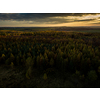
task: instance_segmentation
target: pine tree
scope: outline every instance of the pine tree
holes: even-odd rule
[[[54,64],[54,62],[53,58],[51,58],[50,62],[51,68]]]
[[[43,78],[45,80],[47,80],[47,74],[45,72]]]
[[[26,73],[26,77],[29,79],[32,73],[33,61],[32,57],[28,57],[26,60],[26,65],[27,69]]]
[[[100,66],[99,66],[97,71],[100,73]]]
[[[36,61],[37,63],[37,67],[41,67],[39,66],[40,64],[40,58],[38,54]]]
[[[32,57],[28,57],[26,60],[26,67],[34,66],[33,65],[33,61]]]
[[[12,61],[10,65],[11,67],[12,69],[14,67],[14,63]]]
[[[9,65],[10,63],[10,59],[8,58],[5,62],[6,65]]]
[[[5,58],[5,54],[2,54],[2,58]]]
[[[1,64],[2,62],[4,65],[5,61],[5,54],[2,54],[1,60]]]
[[[40,65],[43,66],[44,64],[44,58],[42,54],[40,54]]]
[[[20,60],[18,55],[16,58],[16,64],[19,65],[20,64]]]
[[[44,53],[45,64],[48,65],[48,57],[46,53]]]
[[[10,59],[10,61],[13,62],[15,57],[14,56],[11,52]]]

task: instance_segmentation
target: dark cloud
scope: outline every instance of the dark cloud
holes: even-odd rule
[[[63,18],[55,18],[43,19],[39,21],[38,19],[37,23],[38,22],[42,21],[40,22],[45,22],[46,24],[46,22],[54,24],[60,24],[65,23],[78,22],[88,22],[96,20],[97,19],[85,19],[81,20],[77,19],[66,19],[62,17]]]
[[[87,21],[93,21],[97,19],[84,19],[82,20],[74,20],[75,22],[79,22],[82,21],[80,22]]]
[[[70,16],[81,16],[90,14],[88,13],[11,13],[13,14],[9,13],[8,14],[6,13],[0,13],[0,20],[11,20],[24,21],[22,20],[30,21],[40,19],[44,19],[50,17],[48,18],[53,17],[62,17],[67,16],[65,17]],[[93,14],[95,14],[94,12]]]
[[[5,20],[13,21],[11,20],[16,21],[24,21],[19,23],[28,24],[60,24],[64,23],[79,22],[86,22],[95,20],[95,18],[93,19],[83,19],[81,20],[77,18],[76,20],[75,18],[69,19],[68,16],[76,17],[80,17],[88,15],[95,15],[98,13],[0,13],[0,20],[3,21],[7,21]]]

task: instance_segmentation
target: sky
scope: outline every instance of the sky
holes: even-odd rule
[[[0,13],[0,27],[49,27],[64,26],[68,26],[66,27],[72,26],[76,26],[74,27],[81,26],[100,26],[100,14],[98,13]]]

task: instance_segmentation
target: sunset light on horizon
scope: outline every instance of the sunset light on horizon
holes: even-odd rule
[[[49,27],[64,26],[100,26],[100,14],[92,13],[0,13],[0,27]]]

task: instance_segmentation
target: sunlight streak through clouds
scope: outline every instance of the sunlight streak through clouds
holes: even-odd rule
[[[83,13],[73,13],[75,14],[69,13],[0,13],[0,27],[9,27],[7,26],[12,27],[12,26],[15,27],[23,27],[21,26],[29,27],[42,26],[40,27],[48,26],[46,27],[51,26],[88,26],[99,25],[100,21],[100,14],[99,14],[92,13],[94,14],[85,13],[87,14]]]

